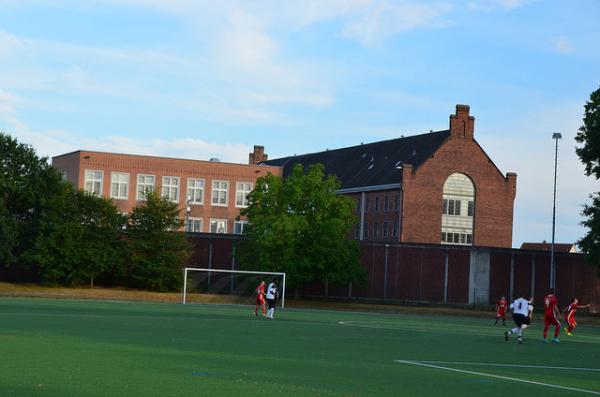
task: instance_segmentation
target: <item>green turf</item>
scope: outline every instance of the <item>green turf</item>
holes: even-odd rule
[[[295,310],[278,311],[274,321],[254,317],[248,307],[116,302],[2,298],[0,302],[0,397],[21,396],[91,397],[100,396],[381,396],[537,396],[594,395],[542,386],[398,363],[393,360],[493,363],[592,368],[600,368],[600,329],[581,324],[575,337],[561,336],[562,345],[544,345],[540,342],[541,326],[537,324],[527,331],[525,345],[503,341],[503,327],[492,325],[492,320],[476,318]],[[455,363],[436,365],[600,392],[600,372],[562,369],[499,367]]]

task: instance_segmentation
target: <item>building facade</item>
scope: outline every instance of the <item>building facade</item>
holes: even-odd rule
[[[516,191],[516,174],[508,172],[504,176],[474,138],[474,120],[467,105],[457,105],[455,114],[450,116],[449,129],[430,133],[321,152],[292,156],[270,160],[260,158],[265,149],[258,146],[250,157],[250,163],[282,167],[284,177],[289,174],[296,163],[306,166],[316,163],[323,163],[327,174],[335,174],[342,184],[339,193],[348,195],[356,200],[356,211],[359,221],[354,231],[355,238],[359,240],[379,240],[395,242],[512,247],[513,208]]]
[[[204,161],[88,151],[77,151],[54,157],[51,163],[75,186],[96,195],[111,198],[121,211],[125,213],[144,201],[145,195],[148,191],[157,191],[178,204],[187,221],[186,230],[194,232],[235,233],[242,233],[246,221],[237,219],[241,209],[247,206],[247,194],[253,189],[256,179],[269,173],[280,176],[283,170],[279,167],[237,164],[214,161]]]

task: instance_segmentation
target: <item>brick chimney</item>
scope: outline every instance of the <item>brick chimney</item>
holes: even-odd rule
[[[254,145],[253,153],[249,153],[249,160],[248,164],[253,165],[257,164],[260,162],[265,161],[268,159],[268,155],[264,153],[264,146],[258,145]]]
[[[450,115],[450,128],[451,136],[462,139],[473,139],[474,133],[474,122],[475,118],[469,115],[470,107],[467,105],[456,104],[456,114]]]

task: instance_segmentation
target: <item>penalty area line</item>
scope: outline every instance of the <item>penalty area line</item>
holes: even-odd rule
[[[536,385],[541,386],[558,389],[578,392],[595,395],[600,395],[600,392],[596,391],[552,384],[540,382],[517,378],[486,373],[459,369],[424,363],[424,362],[404,360],[393,360],[397,363],[431,368],[466,374],[474,375],[493,378]]]
[[[455,361],[457,362],[447,361],[428,361],[421,360],[417,361],[410,361],[415,362],[431,364],[461,365],[491,366],[503,367],[526,368],[561,370],[584,371],[596,372],[600,372],[600,368],[569,367],[559,366],[547,366],[535,365],[513,364],[492,363],[472,362],[463,362]]]

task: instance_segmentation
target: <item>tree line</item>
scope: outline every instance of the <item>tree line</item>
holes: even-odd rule
[[[37,155],[32,147],[21,143],[7,134],[0,133],[0,262],[5,274],[19,275],[30,280],[52,284],[72,286],[97,283],[162,291],[177,289],[181,282],[181,268],[186,263],[190,250],[184,234],[175,232],[182,226],[178,205],[149,191],[146,201],[136,207],[127,215],[121,213],[110,199],[99,197],[78,189],[63,179],[61,174],[48,163],[48,159]]]

